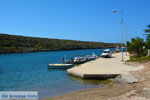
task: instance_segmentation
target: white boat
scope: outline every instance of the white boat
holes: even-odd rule
[[[116,47],[114,52],[116,52],[117,53],[121,51],[120,47],[118,46]]]
[[[73,64],[48,64],[48,69],[66,69],[70,68],[74,66]]]
[[[75,57],[73,61],[75,65],[76,64],[82,64],[86,62],[86,58],[84,57]]]
[[[86,57],[86,61],[89,61],[97,59],[99,57],[95,54],[93,52],[92,55],[86,55],[85,59]]]

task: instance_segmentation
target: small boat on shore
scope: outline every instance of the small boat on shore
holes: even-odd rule
[[[70,68],[74,66],[73,64],[48,64],[48,69],[66,69]]]

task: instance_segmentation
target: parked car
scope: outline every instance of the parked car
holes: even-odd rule
[[[110,49],[106,49],[102,52],[101,57],[110,58],[111,58],[111,53]]]

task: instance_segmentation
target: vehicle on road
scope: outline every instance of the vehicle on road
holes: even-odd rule
[[[110,49],[106,49],[102,52],[101,57],[107,58],[111,58],[112,51],[111,53]]]

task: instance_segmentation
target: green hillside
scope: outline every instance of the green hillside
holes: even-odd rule
[[[61,50],[68,50],[85,49],[92,49],[101,48],[114,47],[119,44],[109,43],[96,42],[80,41],[69,40],[55,39],[42,38],[32,37],[22,36],[12,35],[4,34],[0,34],[0,51],[1,55],[3,53],[16,53],[27,52],[44,51]]]

